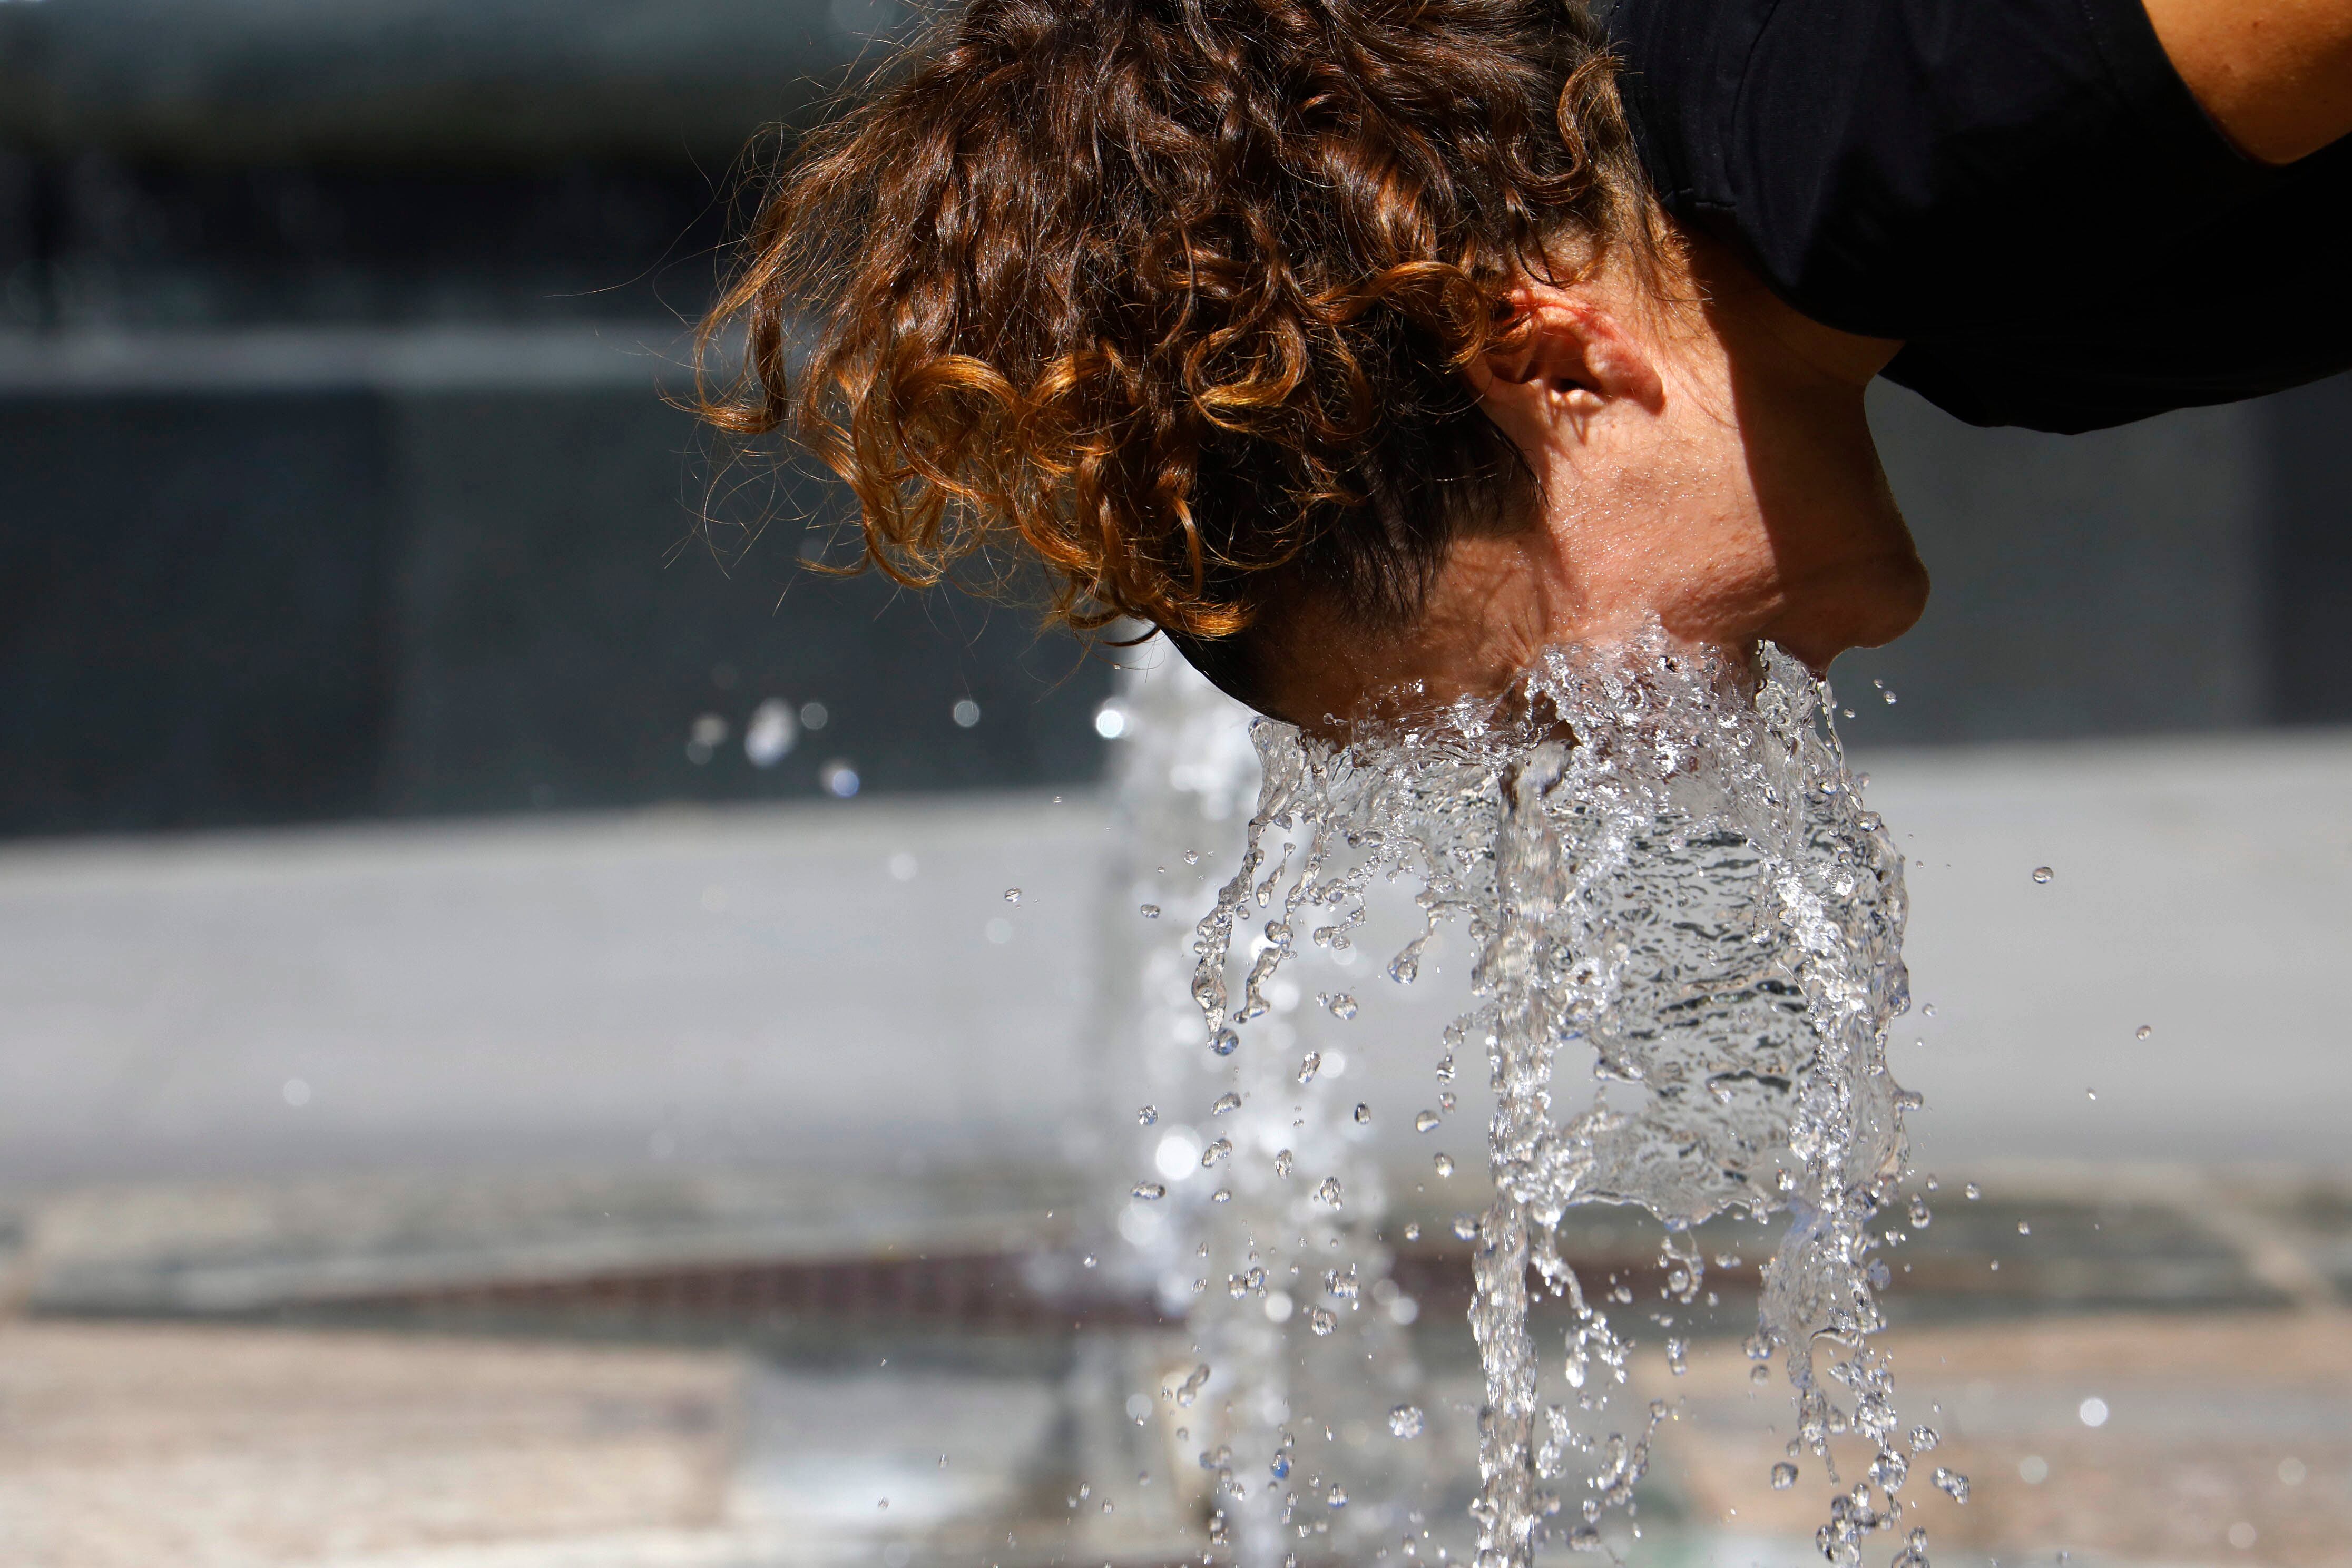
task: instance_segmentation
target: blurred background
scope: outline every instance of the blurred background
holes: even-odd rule
[[[482,1564],[1172,1561],[1199,1521],[1170,1484],[1080,1532],[1077,1487],[1137,1471],[1120,1380],[1181,1339],[1151,1305],[1069,1270],[1109,1212],[1121,1074],[1098,1048],[1118,816],[1105,785],[1129,730],[1127,655],[1040,633],[1023,613],[806,571],[839,545],[839,498],[806,473],[717,463],[688,415],[688,329],[713,293],[754,132],[785,138],[911,16],[896,0],[0,0],[0,1529],[25,1564]],[[1927,1094],[1919,1159],[1953,1190],[1928,1274],[1896,1307],[1987,1456],[1958,1541],[1982,1554],[2338,1563],[2352,1520],[2352,1216],[2343,986],[2352,921],[2352,379],[2073,440],[1969,429],[1892,390],[1873,405],[1891,475],[1937,584],[1919,630],[1834,672],[1870,797],[1913,855],[1915,1014],[1896,1071]],[[1741,1494],[1696,1438],[1656,1482],[1668,1552],[1725,1563],[1779,1559],[1726,1521]],[[1425,1192],[1428,1243],[1402,1254],[1430,1365],[1466,1367],[1466,1257]],[[1359,1092],[1399,1113],[1429,1094],[1423,1042],[1360,1063]]]

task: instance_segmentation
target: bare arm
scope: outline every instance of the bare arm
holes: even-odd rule
[[[2352,0],[2143,0],[2161,45],[2192,93],[2226,134],[2248,155],[2271,164],[2287,164],[2352,132]]]

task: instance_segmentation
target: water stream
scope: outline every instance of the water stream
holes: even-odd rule
[[[1304,948],[1351,955],[1377,899],[1408,893],[1421,926],[1365,985],[1412,985],[1436,933],[1456,928],[1476,954],[1472,1005],[1442,1027],[1438,1077],[1447,1085],[1483,1055],[1492,1094],[1490,1206],[1462,1226],[1474,1242],[1473,1330],[1484,1373],[1475,1519],[1479,1568],[1525,1568],[1546,1539],[1610,1552],[1609,1517],[1632,1506],[1667,1404],[1620,1408],[1633,1340],[1559,1252],[1555,1231],[1571,1205],[1636,1205],[1658,1220],[1666,1301],[1689,1306],[1706,1277],[1692,1228],[1726,1212],[1786,1227],[1768,1265],[1752,1358],[1780,1361],[1798,1416],[1790,1460],[1806,1458],[1834,1487],[1817,1543],[1832,1563],[1858,1563],[1873,1533],[1903,1532],[1896,1568],[1924,1568],[1925,1534],[1901,1531],[1909,1447],[1932,1447],[1933,1433],[1899,1437],[1888,1368],[1874,1343],[1886,1275],[1869,1221],[1901,1175],[1906,1096],[1885,1068],[1885,1027],[1907,1005],[1901,857],[1856,794],[1819,681],[1769,647],[1747,665],[1674,645],[1654,630],[1627,648],[1555,650],[1504,700],[1403,716],[1334,746],[1264,720],[1250,729],[1263,781],[1241,858],[1192,935],[1192,1019],[1159,1026],[1236,1105],[1181,1107],[1212,1179],[1170,1189],[1162,1171],[1138,1184],[1130,1210],[1165,1237],[1163,1282],[1190,1279],[1203,1363],[1234,1379],[1218,1408],[1243,1411],[1202,1458],[1221,1477],[1239,1563],[1273,1564],[1300,1541],[1299,1400],[1262,1330],[1298,1312],[1319,1331],[1382,1273],[1383,1257],[1342,1215],[1370,1198],[1371,1162],[1331,1123],[1344,1094],[1307,1100],[1280,1085],[1316,1078],[1317,1047],[1283,1006],[1284,969]],[[1530,1310],[1545,1296],[1565,1308],[1565,1341],[1538,1343]],[[1860,1444],[1861,1474],[1840,1474],[1832,1443]],[[1358,998],[1325,996],[1325,1014],[1353,1015]],[[1347,1323],[1378,1330],[1380,1316],[1351,1310]],[[1662,1351],[1678,1370],[1683,1350],[1669,1330]],[[1372,1365],[1402,1348],[1370,1346]]]
[[[1419,1309],[1394,1289],[1380,1227],[1389,1204],[1369,1124],[1349,1079],[1340,1016],[1285,992],[1251,1030],[1256,1049],[1240,1051],[1237,1034],[1203,1038],[1192,989],[1196,922],[1207,915],[1260,781],[1259,744],[1248,712],[1175,660],[1128,678],[1102,726],[1118,737],[1118,829],[1107,931],[1111,987],[1101,1028],[1129,1069],[1131,1131],[1118,1154],[1130,1175],[1114,1223],[1123,1245],[1113,1265],[1185,1326],[1188,1348],[1158,1391],[1208,1494],[1212,1555],[1244,1568],[1277,1568],[1296,1556],[1369,1558],[1402,1526],[1422,1464],[1401,1429],[1420,1421],[1421,1377],[1403,1330]],[[1347,1443],[1339,1435],[1370,1430],[1385,1441]]]

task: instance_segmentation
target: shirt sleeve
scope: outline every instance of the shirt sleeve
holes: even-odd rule
[[[2166,58],[2138,0],[1620,0],[1609,17],[1637,137],[1657,193],[1670,213],[1736,246],[1775,292],[1814,319],[1855,332],[1911,340],[2042,313],[2115,268],[2119,247],[2158,247],[2262,191],[2267,172],[2238,155],[2204,115]]]

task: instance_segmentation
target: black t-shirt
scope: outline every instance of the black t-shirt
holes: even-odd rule
[[[2206,117],[2164,55],[2139,0],[1618,0],[1607,21],[1625,67],[1624,93],[1650,176],[1669,212],[1735,246],[1783,300],[1826,325],[1906,342],[1885,374],[1969,423],[2074,432],[2274,391],[2352,367],[2352,137],[2281,170],[2240,156]]]

